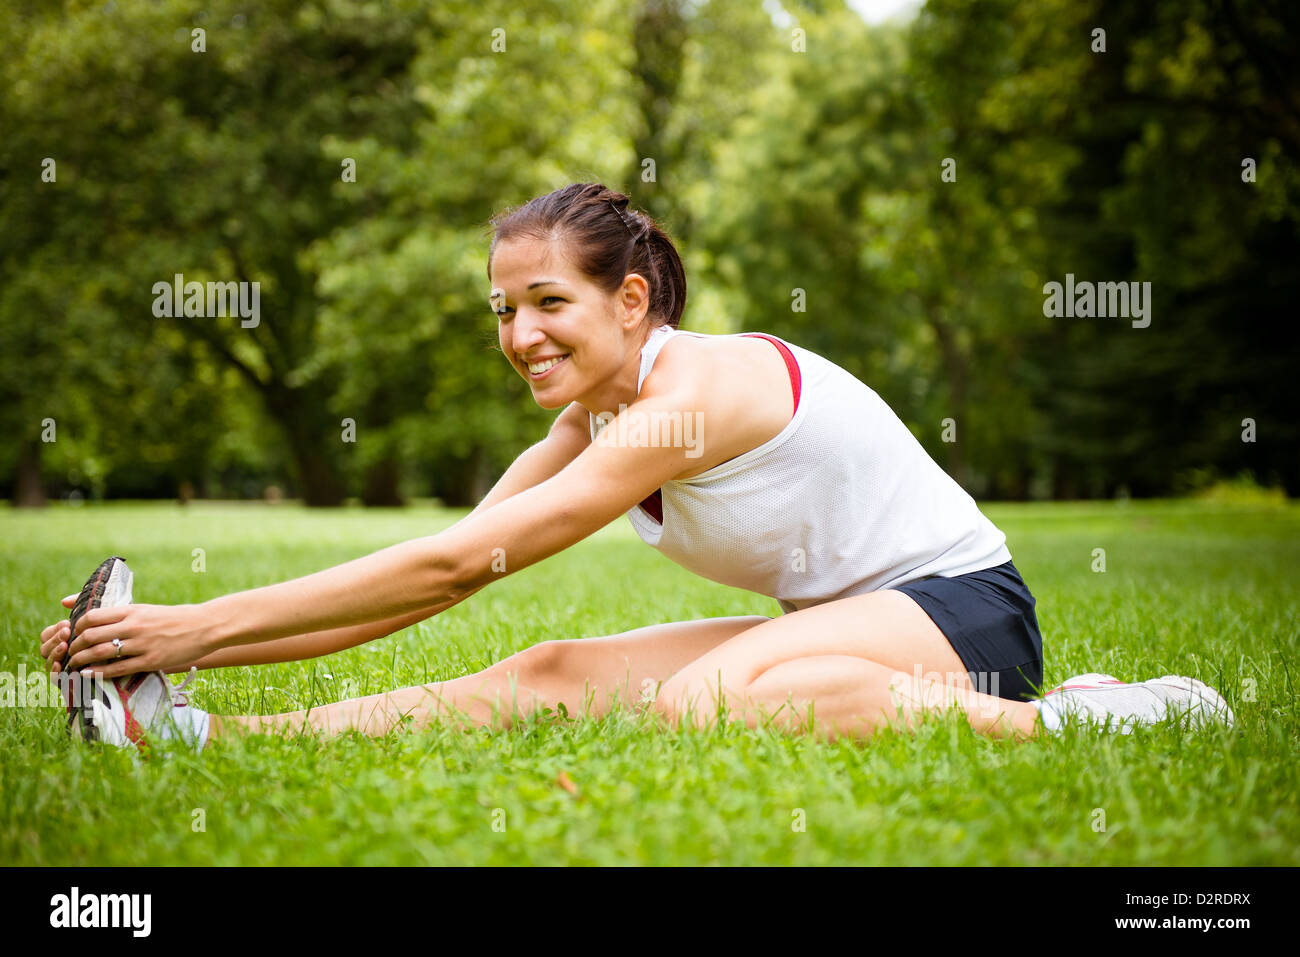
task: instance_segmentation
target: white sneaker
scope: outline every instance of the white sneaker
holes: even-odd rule
[[[1218,721],[1232,727],[1235,719],[1230,707],[1215,690],[1194,678],[1168,675],[1138,683],[1124,683],[1110,675],[1090,673],[1076,676],[1048,692],[1040,702],[1040,710],[1051,709],[1061,719],[1073,718],[1127,734],[1138,724],[1156,724],[1175,717],[1180,725],[1196,729]]]
[[[185,690],[198,670],[193,668],[182,684],[174,688],[163,671],[142,672],[105,680],[88,673],[63,674],[69,734],[76,725],[85,741],[101,741],[146,752],[149,739],[180,739],[200,749],[207,740],[208,714],[190,705]],[[72,630],[87,611],[101,607],[113,607],[132,603],[133,574],[120,556],[113,556],[102,563],[87,581],[73,607],[69,619]],[[65,669],[69,655],[65,655],[63,663]]]
[[[103,561],[84,584],[69,615],[70,635],[74,634],[77,623],[88,611],[102,607],[114,607],[132,603],[133,574],[120,556],[113,556]],[[94,740],[90,723],[93,713],[89,703],[96,694],[95,686],[106,683],[88,674],[67,672],[72,641],[69,637],[69,648],[62,658],[60,677],[67,710],[69,735],[77,728],[85,740]]]
[[[148,753],[151,742],[159,740],[180,740],[198,750],[206,743],[208,714],[190,706],[186,689],[198,670],[193,667],[181,686],[173,686],[162,671],[138,673],[97,683],[97,692],[91,700],[92,719],[87,723],[89,730],[88,740],[95,740]]]

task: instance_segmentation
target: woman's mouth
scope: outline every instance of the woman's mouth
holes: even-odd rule
[[[529,375],[530,380],[534,381],[538,381],[550,375],[553,369],[568,359],[568,353],[560,356],[551,358],[537,363],[530,363],[526,365]]]

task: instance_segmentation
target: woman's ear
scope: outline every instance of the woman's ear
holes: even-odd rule
[[[637,273],[631,273],[626,277],[618,295],[619,305],[624,309],[622,323],[625,329],[630,331],[639,325],[648,315],[649,301],[649,286],[644,277]]]

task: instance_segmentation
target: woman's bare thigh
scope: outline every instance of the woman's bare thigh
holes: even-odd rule
[[[547,684],[557,688],[604,690],[607,694],[617,690],[624,700],[639,700],[672,676],[743,632],[772,620],[764,615],[712,618],[650,625],[607,636],[545,641],[546,652],[537,659]],[[598,710],[604,711],[603,702],[597,702]]]
[[[720,687],[734,694],[741,692],[769,670],[803,658],[842,657],[859,658],[890,670],[964,688],[972,687],[962,662],[947,639],[919,605],[902,591],[885,590],[817,605],[759,625],[713,649],[674,675],[661,692],[668,706],[680,705],[682,697],[692,698],[700,692]]]

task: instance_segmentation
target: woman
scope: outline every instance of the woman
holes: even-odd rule
[[[1115,728],[1181,714],[1232,719],[1219,695],[1193,679],[1170,677],[1130,686],[1103,675],[1084,675],[1037,701],[1043,654],[1032,596],[1013,565],[1002,534],[927,454],[877,395],[838,366],[800,347],[760,333],[711,336],[678,331],[687,289],[682,264],[670,240],[646,215],[626,210],[627,198],[598,184],[574,184],[497,217],[487,265],[502,351],[543,408],[561,410],[545,440],[522,453],[474,512],[450,528],[307,577],[187,606],[132,605],[129,588],[41,634],[45,659],[115,680],[87,713],[91,733],[123,745],[178,733],[201,746],[210,736],[286,727],[382,734],[409,715],[416,727],[456,714],[489,726],[502,708],[591,707],[593,715],[644,697],[662,717],[703,725],[720,712],[753,726],[768,718],[787,731],[809,730],[809,706],[815,704],[815,732],[863,737],[892,720],[957,706],[978,732],[1029,737],[1071,715],[1096,718]],[[188,705],[163,672],[307,659],[385,636],[451,607],[492,582],[577,543],[626,511],[642,539],[705,577],[777,598],[785,614],[655,624],[608,637],[544,641],[473,675],[278,716],[210,716]]]

